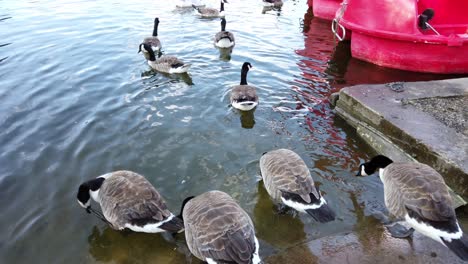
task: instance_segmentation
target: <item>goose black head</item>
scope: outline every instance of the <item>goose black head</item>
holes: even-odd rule
[[[356,176],[367,176],[371,175],[377,171],[379,169],[383,169],[393,162],[392,160],[385,156],[381,155],[378,155],[374,157],[368,162],[360,164],[358,174],[357,172]]]
[[[249,71],[249,69],[253,67],[249,62],[244,62],[243,66],[242,67],[242,71],[246,70],[244,71]]]
[[[157,16],[154,21],[154,23],[153,36],[156,37],[158,36],[158,29],[159,19]]]
[[[105,179],[104,177],[98,177],[98,178],[87,181],[81,184],[79,187],[77,195],[77,200],[81,207],[86,208],[86,209],[90,207],[90,199],[93,194],[97,194],[95,192],[99,190],[103,183]]]
[[[183,202],[182,203],[180,213],[177,217],[181,219],[183,221],[184,221],[183,218],[183,211],[185,207],[185,205],[192,199],[196,197],[194,196],[190,196],[186,198],[185,198]]]

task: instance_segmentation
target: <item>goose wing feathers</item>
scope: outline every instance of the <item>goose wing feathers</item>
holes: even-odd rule
[[[174,56],[163,56],[157,60],[157,64],[165,64],[169,65],[169,66],[174,68],[183,66],[184,64],[181,60]]]
[[[198,12],[200,14],[206,16],[215,16],[219,14],[219,10],[218,10],[214,8],[195,7],[194,7]]]
[[[232,88],[230,99],[232,103],[234,101],[240,102],[245,101],[258,101],[258,97],[256,92],[256,88],[254,86],[246,85],[237,85]]]
[[[119,171],[113,172],[110,177],[105,180],[99,194],[101,206],[105,217],[118,229],[122,229],[126,223],[137,225],[142,225],[151,222],[158,222],[163,220],[171,215],[162,197],[151,184],[142,176],[136,173],[128,171]]]
[[[235,41],[234,36],[231,32],[227,31],[222,31],[218,32],[215,36],[215,42],[217,42],[224,38],[226,38],[230,40],[232,42],[234,42]]]
[[[284,149],[278,149],[266,153],[261,157],[260,162],[261,173],[265,183],[265,186],[270,194],[276,200],[280,199],[281,192],[285,192],[298,195],[307,203],[311,202],[310,194],[313,194],[317,200],[320,196],[316,189],[308,167],[298,154],[290,150]]]
[[[255,251],[255,235],[253,225],[247,213],[228,195],[222,192],[216,191],[212,191],[203,194],[195,198],[188,202],[183,212],[183,218],[186,225],[186,234],[188,246],[193,254],[202,259],[210,258],[218,263],[250,263],[252,256]]]
[[[392,163],[384,171],[383,179],[385,188],[385,201],[390,212],[398,217],[403,217],[408,210],[417,214],[420,218],[431,221],[446,221],[455,218],[455,212],[452,206],[452,201],[446,185],[441,175],[428,165],[419,163]]]

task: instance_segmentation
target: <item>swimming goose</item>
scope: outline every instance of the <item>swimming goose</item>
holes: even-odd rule
[[[182,73],[187,72],[191,65],[190,64],[186,64],[174,56],[163,56],[157,59],[156,58],[154,52],[148,44],[141,43],[139,47],[139,52],[144,51],[148,52],[149,56],[148,62],[149,66],[156,70],[161,72],[172,73]]]
[[[100,204],[105,219],[113,229],[120,230],[127,228],[136,232],[154,233],[167,231],[173,233],[183,231],[183,222],[168,210],[164,200],[155,188],[142,176],[134,172],[128,171],[116,171],[114,172],[105,174],[81,184],[78,191],[77,196],[78,203],[89,211],[91,209],[90,198]]]
[[[152,36],[150,37],[145,38],[142,43],[144,44],[148,44],[154,52],[158,52],[160,51],[162,46],[161,45],[160,41],[158,38],[158,31],[159,19],[157,16],[154,21],[154,25],[153,32]],[[143,54],[148,61],[149,58],[149,53],[144,50],[143,49]]]
[[[260,159],[260,169],[266,190],[276,203],[283,204],[301,212],[307,213],[317,221],[322,222],[328,222],[335,219],[335,214],[330,208],[320,192],[315,186],[308,167],[298,154],[288,149],[278,149],[264,153]]]
[[[283,5],[283,1],[281,0],[263,0],[263,5],[267,7],[279,7]]]
[[[248,111],[254,109],[258,104],[258,97],[256,93],[256,89],[254,86],[248,85],[247,80],[247,74],[249,70],[252,66],[249,62],[245,62],[242,67],[241,74],[241,80],[240,85],[237,85],[232,88],[230,98],[231,105],[235,108],[244,111]]]
[[[234,46],[235,45],[235,41],[234,36],[231,32],[225,30],[226,26],[226,22],[225,18],[222,18],[221,21],[221,31],[216,34],[215,37],[215,45],[220,48],[229,48]]]
[[[248,214],[226,193],[219,191],[210,191],[194,197],[188,197],[183,201],[180,218],[184,221],[186,241],[189,249],[193,255],[209,264],[220,263],[256,264],[261,262],[259,255],[259,244],[255,234],[254,226]]]
[[[228,3],[227,0],[221,0],[220,6],[220,10],[218,10],[214,8],[208,8],[198,7],[194,5],[191,6],[198,11],[198,13],[201,17],[208,18],[224,17],[225,16],[224,7],[224,3]]]
[[[394,162],[386,156],[378,155],[367,162],[360,165],[357,176],[368,176],[379,170],[380,178],[383,183],[384,189],[385,204],[391,214],[400,219],[404,219],[407,224],[424,235],[441,243],[450,249],[459,257],[464,260],[468,260],[468,238],[464,234],[458,223],[450,194],[442,176],[435,170],[426,164],[409,162]],[[411,235],[410,231],[407,236]]]

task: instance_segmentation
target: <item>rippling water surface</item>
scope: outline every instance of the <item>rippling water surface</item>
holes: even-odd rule
[[[340,232],[353,230],[367,232],[366,226],[375,226],[378,233],[384,231],[370,215],[373,209],[382,207],[381,186],[376,178],[357,179],[352,176],[358,164],[373,153],[344,122],[335,116],[328,104],[327,97],[344,85],[402,80],[419,80],[441,78],[436,76],[407,73],[381,68],[349,58],[349,47],[342,43],[335,49],[329,23],[312,18],[304,1],[287,1],[281,11],[264,11],[258,0],[233,0],[227,6],[227,29],[234,32],[237,42],[230,59],[221,56],[210,40],[219,29],[219,20],[198,19],[191,10],[177,10],[171,1],[89,1],[85,0],[47,1],[1,1],[0,20],[0,191],[0,261],[7,263],[186,263],[186,258],[180,237],[174,241],[163,235],[116,232],[83,211],[74,200],[80,182],[113,170],[128,169],[144,174],[166,199],[170,209],[177,212],[184,197],[213,189],[223,190],[231,194],[253,218],[261,245],[261,255],[265,257],[285,248],[316,238]],[[332,223],[318,224],[306,216],[277,215],[259,177],[258,159],[263,152],[279,147],[293,149],[303,157],[339,218]],[[152,21],[156,15],[160,18],[159,32],[165,54],[176,55],[192,65],[190,75],[174,76],[152,72],[137,50],[141,40],[152,32]],[[229,107],[229,88],[239,82],[241,64],[248,60],[254,67],[248,77],[249,83],[257,86],[261,104],[253,114],[240,114]]]

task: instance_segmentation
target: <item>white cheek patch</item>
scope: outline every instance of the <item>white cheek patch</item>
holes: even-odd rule
[[[77,200],[80,206],[84,208],[88,208],[90,205],[90,200],[87,201],[86,204],[83,204],[81,201]]]
[[[361,173],[360,171],[362,177],[363,176],[368,176],[368,175],[365,171],[365,167],[363,166],[361,166]]]

